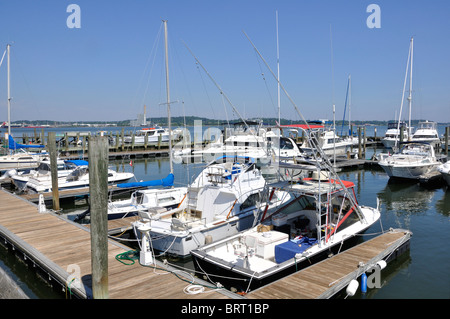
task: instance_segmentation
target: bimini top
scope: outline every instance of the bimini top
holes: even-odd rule
[[[88,161],[82,160],[66,160],[63,162],[67,163],[71,163],[77,166],[79,166],[88,165]]]
[[[166,187],[173,186],[174,182],[174,174],[170,173],[169,174],[166,178],[148,181],[136,182],[127,183],[123,183],[117,184],[117,187],[123,188],[136,187],[143,187],[158,186],[162,186]]]
[[[304,178],[303,180],[297,183],[293,183],[290,181],[284,181],[272,183],[268,185],[271,188],[279,188],[287,191],[304,194],[309,194],[313,195],[326,194],[330,190],[334,192],[339,191],[343,189],[342,185],[336,180],[333,179],[329,180],[321,180],[319,188],[319,180],[311,178]],[[343,185],[347,188],[352,188],[355,186],[353,182],[341,180]]]

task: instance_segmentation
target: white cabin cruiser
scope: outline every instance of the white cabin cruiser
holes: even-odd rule
[[[297,156],[301,156],[301,151],[298,147],[293,139],[281,136],[278,144],[278,136],[274,131],[262,127],[262,123],[255,121],[247,121],[234,123],[233,127],[227,130],[227,137],[224,141],[222,134],[217,140],[210,144],[207,148],[193,151],[191,155],[202,155],[206,161],[210,161],[220,156],[247,156],[256,159],[265,159],[279,156],[292,158]]]
[[[58,177],[58,189],[63,190],[87,187],[89,186],[89,168],[86,161],[86,164],[77,166],[70,174],[64,177]],[[31,177],[26,185],[27,192],[33,193],[52,192],[52,179],[50,175],[45,175],[47,176]],[[110,184],[119,183],[127,181],[135,175],[133,173],[125,172],[117,172],[111,169],[108,169],[108,183]]]
[[[382,154],[379,164],[385,171],[389,177],[411,179],[419,179],[420,176],[426,174],[431,171],[436,169],[440,164],[435,155],[434,149],[429,143],[411,142],[405,142],[400,145],[400,150],[392,155]]]
[[[448,162],[444,164],[438,166],[437,170],[441,173],[448,186],[450,186],[450,162]]]
[[[389,122],[388,125],[385,135],[381,140],[385,148],[392,149],[395,147],[398,147],[401,141],[407,141],[408,139],[408,130],[405,122],[400,122],[400,124],[397,122]],[[404,134],[402,138],[400,138],[400,134],[402,130]],[[403,130],[401,129],[404,128]]]
[[[211,281],[245,292],[261,286],[308,266],[326,257],[332,249],[340,250],[343,244],[363,232],[375,223],[380,217],[379,209],[359,205],[356,201],[353,182],[306,178],[297,183],[281,182],[270,186],[288,191],[293,196],[293,200],[283,206],[272,215],[263,216],[261,224],[246,231],[194,250],[191,252],[196,270],[200,273],[205,273]]]
[[[208,165],[188,188],[187,196],[182,205],[177,209],[152,214],[151,212],[139,212],[141,220],[132,224],[136,228],[146,225],[150,228],[151,245],[155,250],[172,255],[184,257],[188,256],[192,250],[212,242],[220,240],[252,227],[256,224],[256,216],[260,209],[271,211],[291,198],[288,193],[281,191],[275,191],[268,202],[262,192],[265,188],[266,181],[252,159],[245,157],[232,157],[222,156]]]
[[[437,128],[437,124],[436,122],[428,121],[422,121],[421,123],[420,121],[416,130],[412,136],[411,141],[416,142],[424,142],[428,143],[432,146],[435,147],[440,145],[441,141],[438,134]]]
[[[50,160],[46,158],[40,162],[38,167],[35,169],[20,171],[19,172],[15,170],[7,171],[15,187],[21,190],[25,189],[27,183],[32,176],[38,178],[44,176],[51,176],[51,165]],[[57,159],[57,167],[58,177],[62,178],[69,175],[77,166],[78,161],[74,161]]]
[[[350,152],[353,145],[353,142],[350,140],[345,140],[337,136],[333,130],[326,129],[324,130],[317,130],[312,133],[312,138],[315,138],[317,143],[321,148],[324,153],[329,156],[338,155],[345,155],[349,150]],[[314,147],[311,147],[309,141],[306,141],[301,148],[305,153],[311,153],[314,151],[316,151]]]
[[[143,128],[138,131],[134,136],[134,145],[144,145],[147,138],[147,144],[154,144],[159,142],[168,143],[170,136],[169,129],[165,128],[157,127],[150,128]],[[178,139],[180,132],[177,130],[173,130],[171,135],[172,140]],[[129,144],[133,143],[133,136],[125,136],[124,139],[124,143]]]

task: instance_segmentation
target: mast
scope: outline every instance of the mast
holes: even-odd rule
[[[7,90],[8,110],[8,139],[11,134],[11,106],[10,87],[10,44],[7,44]]]
[[[351,141],[353,141],[353,136],[351,124],[351,73],[348,78],[348,90],[349,94],[348,97],[349,115],[349,137],[351,137]]]
[[[169,78],[169,74],[168,53],[168,48],[167,33],[168,35],[167,26],[167,20],[163,20],[164,25],[165,45],[165,57],[166,79],[166,83],[167,105],[168,118],[169,140],[169,146],[170,168],[170,173],[174,174],[173,173],[172,151],[172,135],[171,124],[170,103],[170,99]]]
[[[413,59],[413,38],[412,36],[410,41],[411,43],[410,69],[409,94],[408,98],[409,110],[409,121],[408,136],[408,140],[411,140],[411,120],[412,100],[412,79]]]
[[[279,58],[279,47],[278,28],[278,11],[276,11],[276,24],[277,42],[277,69],[278,85],[278,121],[279,125],[281,125],[280,120],[280,86],[279,81],[280,77]]]

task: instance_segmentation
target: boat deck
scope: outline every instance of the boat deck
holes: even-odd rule
[[[267,285],[250,292],[245,296],[250,299],[325,299],[330,298],[343,289],[345,289],[351,280],[357,278],[365,271],[370,268],[378,261],[387,257],[394,257],[397,250],[405,243],[409,243],[410,233],[403,230],[392,230],[370,240],[362,243],[341,253]]]
[[[68,279],[73,277],[75,269],[79,269],[79,277],[83,283],[80,287],[72,284],[70,292],[79,298],[92,298],[91,271],[91,242],[89,229],[52,213],[39,213],[37,206],[23,199],[4,190],[0,190],[0,237],[7,245],[12,247],[23,255],[24,259],[48,274],[48,277],[60,284],[63,289],[67,288]],[[187,294],[183,291],[192,278],[178,271],[176,277],[170,268],[157,260],[157,266],[145,267],[140,265],[138,261],[131,265],[126,265],[116,260],[116,256],[129,250],[129,248],[109,239],[108,246],[108,288],[109,298],[132,299],[144,298],[165,299],[227,299],[240,297],[226,290],[212,291],[206,288],[207,293]],[[196,284],[208,284],[199,279],[195,279]],[[181,280],[177,276],[184,277],[187,281]]]

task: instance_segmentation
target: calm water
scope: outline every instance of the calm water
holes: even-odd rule
[[[355,190],[360,204],[371,206],[376,206],[376,198],[380,197],[382,214],[381,221],[370,228],[363,237],[364,240],[372,238],[369,234],[378,233],[383,229],[396,228],[406,228],[413,232],[410,251],[401,258],[390,264],[382,272],[382,289],[371,289],[365,294],[357,294],[352,298],[403,299],[429,298],[450,299],[450,276],[449,272],[450,260],[450,189],[445,186],[434,188],[427,188],[414,183],[391,183],[382,169],[352,169],[340,173],[341,178],[355,182]],[[32,271],[11,252],[6,250],[0,244],[0,267],[4,268],[19,284],[24,291],[32,298],[65,298],[64,293],[53,289]],[[165,177],[169,170],[169,159],[156,159],[136,160],[131,167],[128,161],[116,161],[112,163],[114,169],[134,172],[137,180],[146,180]],[[176,184],[184,185],[199,173],[202,166],[197,164],[175,164]],[[66,213],[78,209],[83,209],[87,203],[81,202],[63,208]],[[371,157],[369,152],[366,158]]]

